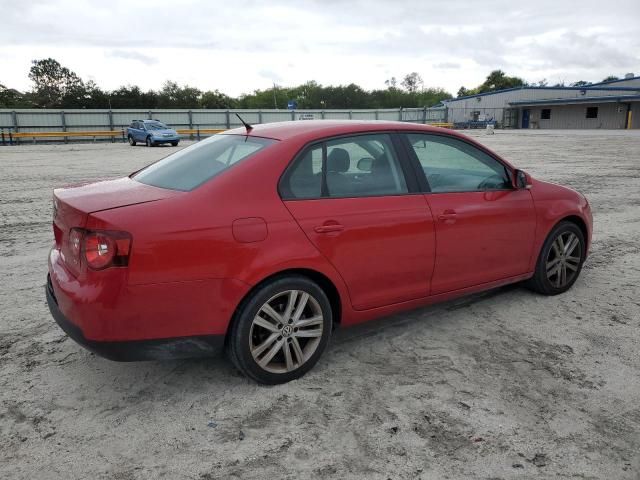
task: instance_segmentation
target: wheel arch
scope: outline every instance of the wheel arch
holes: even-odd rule
[[[332,317],[334,328],[340,325],[342,317],[342,310],[341,297],[337,288],[331,279],[319,271],[307,268],[289,268],[271,274],[264,278],[254,285],[243,297],[235,309],[225,335],[227,338],[236,319],[237,313],[245,302],[250,298],[253,293],[267,282],[271,281],[277,278],[295,275],[299,276],[303,276],[315,282],[324,292],[327,296],[332,310]]]
[[[575,224],[581,231],[583,235],[586,244],[585,246],[585,250],[588,251],[590,246],[588,243],[589,241],[589,234],[586,222],[578,215],[569,215],[560,219],[552,228],[552,231],[560,222],[569,222]]]

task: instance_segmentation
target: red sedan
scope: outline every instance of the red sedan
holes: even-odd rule
[[[548,296],[565,292],[575,283],[589,250],[593,219],[586,197],[570,189],[534,179],[483,146],[458,133],[421,125],[391,122],[307,121],[268,124],[231,130],[185,148],[125,178],[54,190],[54,246],[50,253],[46,295],[52,315],[67,334],[93,352],[114,360],[136,360],[203,355],[224,347],[239,371],[262,383],[281,383],[300,377],[314,365],[325,348],[333,329],[522,280],[535,290]]]

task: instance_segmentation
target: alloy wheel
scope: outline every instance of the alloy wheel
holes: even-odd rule
[[[582,256],[582,246],[579,238],[575,233],[568,231],[559,234],[554,241],[548,254],[546,262],[546,272],[547,278],[552,285],[557,288],[561,288],[571,282],[577,274],[579,269]]]
[[[323,336],[324,320],[319,302],[310,294],[301,290],[287,290],[273,296],[259,309],[252,322],[249,338],[251,355],[257,364],[266,371],[273,373],[287,373],[297,369],[310,359],[317,349]]]

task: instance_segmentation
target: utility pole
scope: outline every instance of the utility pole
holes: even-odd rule
[[[274,109],[278,109],[277,105],[276,90],[276,85],[274,81],[273,84],[273,93],[274,105]]]

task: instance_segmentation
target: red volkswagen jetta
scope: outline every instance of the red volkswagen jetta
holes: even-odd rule
[[[421,125],[391,122],[305,121],[261,125],[227,131],[173,154],[125,178],[54,190],[54,246],[50,253],[47,298],[52,315],[67,334],[88,349],[113,360],[138,360],[209,354],[224,346],[239,371],[262,383],[281,383],[300,377],[315,364],[328,343],[331,329],[522,280],[538,292],[550,295],[566,292],[577,279],[589,248],[593,219],[586,197],[570,189],[534,179],[489,150],[461,134]]]

